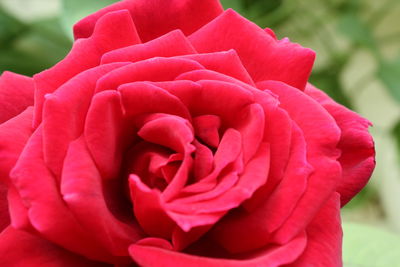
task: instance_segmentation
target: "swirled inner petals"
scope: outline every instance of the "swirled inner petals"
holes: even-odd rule
[[[257,207],[250,212],[244,210],[238,210],[226,216],[218,225],[214,232],[217,242],[230,251],[234,253],[252,250],[265,246],[270,241],[272,233],[289,217],[300,198],[305,191],[307,184],[307,180],[312,170],[306,159],[306,145],[302,133],[298,127],[294,127],[294,131],[292,135],[291,150],[290,158],[284,176],[276,188]],[[235,231],[235,235],[230,234]],[[257,229],[256,233],[253,229]]]
[[[151,236],[156,237],[162,237],[168,239],[171,237],[175,224],[166,213],[163,201],[162,200],[160,191],[157,189],[151,189],[143,183],[137,175],[131,174],[129,177],[129,183],[131,198],[132,199],[135,216],[144,231]],[[146,203],[146,206],[141,204]]]
[[[202,116],[198,116],[193,119],[193,124],[196,136],[200,138],[204,143],[212,147],[217,148],[219,144],[220,139],[219,134],[219,130],[221,125],[221,121],[219,117],[214,115],[200,115]]]
[[[140,137],[148,142],[158,144],[169,148],[175,151],[183,153],[193,151],[194,148],[188,148],[193,146],[190,144],[194,138],[194,134],[192,129],[190,125],[187,120],[181,118],[176,116],[167,116],[165,117],[159,118],[148,122],[139,130],[138,134]]]

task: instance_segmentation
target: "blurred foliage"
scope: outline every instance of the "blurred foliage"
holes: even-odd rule
[[[345,239],[343,245],[343,261],[345,267],[400,267],[400,237],[392,234],[384,230],[373,227],[351,223],[344,223],[343,228]]]
[[[58,18],[54,18],[36,21],[29,24],[24,23],[13,17],[0,7],[0,72],[7,70],[23,74],[30,76],[52,66],[64,57],[71,47],[71,42],[63,32]]]

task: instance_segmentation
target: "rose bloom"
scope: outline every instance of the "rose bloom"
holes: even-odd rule
[[[74,26],[75,42],[69,55],[55,66],[30,78],[8,72],[3,73],[0,80],[0,228],[0,266],[230,266],[342,266],[340,208],[365,186],[375,165],[373,140],[368,132],[369,121],[338,104],[307,82],[315,57],[315,52],[285,39],[278,40],[270,29],[262,29],[231,10],[223,11],[219,2],[214,0],[125,0],[105,8],[81,20]]]

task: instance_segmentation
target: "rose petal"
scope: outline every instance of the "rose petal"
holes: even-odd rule
[[[139,44],[126,47],[114,50],[104,54],[101,60],[101,64],[104,64],[114,62],[135,62],[147,59],[154,57],[169,57],[190,54],[197,53],[191,44],[183,33],[179,30],[174,30],[158,38],[143,44]]]
[[[149,83],[141,82],[137,82],[133,83],[125,84],[119,87],[119,91],[122,96],[122,102],[128,118],[133,118],[138,115],[150,113],[165,113],[178,116],[188,120],[190,120],[191,116],[186,107],[177,97],[160,88]]]
[[[258,94],[259,102],[261,102],[265,113],[265,127],[266,125],[264,140],[270,144],[271,154],[271,158],[270,171],[268,177],[268,183],[258,189],[252,198],[245,202],[243,206],[250,214],[258,207],[269,197],[272,191],[283,178],[284,172],[290,157],[290,152],[292,133],[292,122],[287,112],[280,108],[276,108],[276,103],[269,103],[270,98],[264,99],[265,93]]]
[[[64,84],[54,93],[46,95],[43,110],[43,129],[44,157],[46,164],[56,177],[59,178],[61,173],[62,163],[66,153],[69,142],[79,137],[83,131],[86,115],[90,105],[93,96],[96,83],[100,77],[113,70],[117,69],[126,65],[128,63],[112,63],[114,64],[103,65],[83,72],[73,78]]]
[[[340,131],[334,120],[325,109],[324,109],[315,101],[302,92],[281,82],[273,82],[271,81],[258,84],[258,88],[266,88],[278,95],[281,103],[281,107],[285,109],[303,132],[307,147],[307,160],[314,168],[313,174],[309,177],[307,189],[290,217],[279,230],[275,233],[275,240],[280,243],[284,243],[288,241],[306,226],[335,190],[341,175],[341,169],[337,159],[341,152],[336,148],[340,137]]]
[[[297,125],[294,125],[292,135],[290,157],[281,181],[270,195],[265,203],[266,204],[259,208],[264,211],[265,227],[269,233],[271,233],[279,228],[282,224],[290,215],[296,206],[299,200],[304,193],[307,187],[308,178],[313,173],[313,167],[308,163],[306,158],[307,154],[307,149],[305,141],[301,131]],[[258,218],[261,218],[260,213]]]
[[[186,196],[175,201],[171,206],[180,211],[180,203],[188,203],[207,200],[225,192],[228,189],[234,185],[238,178],[238,174],[242,172],[243,168],[242,158],[243,158],[241,151],[242,147],[242,138],[239,132],[230,128],[224,134],[220,145],[214,155],[213,169],[211,173],[198,182],[185,187],[180,193],[184,195],[192,192],[192,196]],[[197,212],[202,212],[200,211],[193,207]]]
[[[130,137],[125,131],[125,129],[121,99],[119,92],[109,90],[96,94],[93,98],[91,105],[87,114],[85,123],[84,136],[88,149],[100,172],[103,179],[117,178],[120,171],[124,146],[128,144]]]
[[[74,27],[74,33],[75,39],[82,38],[86,38],[92,35],[94,27],[103,16],[108,13],[117,10],[128,10],[137,27],[141,39],[145,42],[158,37],[166,33],[176,29],[181,29],[186,36],[190,34],[217,16],[222,12],[222,7],[218,0],[202,0],[201,2],[194,0],[171,0],[167,2],[162,0],[126,0],[114,4],[102,9],[78,22]]]
[[[269,146],[268,144],[262,143],[259,150],[252,160],[250,160],[241,174],[237,183],[230,189],[215,198],[202,200],[202,201],[186,203],[180,199],[173,201],[167,205],[168,209],[168,213],[181,227],[184,231],[188,231],[192,228],[199,226],[213,224],[217,222],[226,212],[239,206],[242,202],[251,197],[254,192],[262,185],[266,183],[270,159]]]
[[[29,107],[23,112],[15,117],[0,125],[0,182],[8,183],[9,173],[14,166],[25,145],[33,131],[32,128],[33,108]]]
[[[70,250],[86,256],[88,258],[112,262],[111,256],[98,243],[94,243],[68,209],[61,197],[59,190],[56,186],[55,179],[46,167],[44,162],[42,149],[43,145],[42,141],[41,126],[33,134],[29,140],[10,175],[11,180],[21,197],[24,204],[29,209],[28,216],[33,227],[47,239]]]
[[[237,117],[246,106],[254,102],[252,94],[246,90],[237,85],[225,82],[208,80],[204,80],[196,82],[202,87],[196,89],[186,90],[178,88],[171,93],[175,94],[188,108],[193,116],[212,114],[220,117],[224,127],[231,127],[237,124]]]
[[[152,120],[148,122],[139,130],[138,135],[144,140],[148,142],[161,145],[169,148],[177,152],[183,153],[188,152],[193,149],[191,143],[194,138],[194,134],[190,124],[186,120],[176,116],[168,116]]]
[[[180,227],[175,227],[172,237],[173,248],[177,251],[181,251],[194,242],[198,240],[213,227],[212,223],[211,225],[208,225],[196,227],[192,229],[188,232],[183,231]]]
[[[11,219],[11,226],[17,229],[24,229],[28,231],[34,229],[31,224],[28,215],[28,209],[22,199],[18,192],[13,184],[8,185],[8,192],[7,196],[8,200],[8,207],[9,215]]]
[[[140,43],[135,27],[129,14],[126,10],[112,12],[101,18],[96,25],[93,35],[89,38],[76,41],[72,49],[65,59],[61,61],[53,67],[34,76],[35,85],[36,89],[35,94],[35,127],[41,122],[42,116],[42,109],[45,95],[53,92],[59,87],[74,76],[84,71],[99,65],[102,55],[107,52],[112,50],[134,44]]]
[[[61,192],[68,207],[80,224],[93,239],[98,241],[105,247],[115,256],[126,256],[126,250],[129,244],[134,243],[143,236],[139,228],[133,224],[126,224],[116,219],[107,207],[103,193],[102,179],[91,157],[84,141],[83,136],[71,143],[66,156],[64,162],[61,184]]]
[[[8,205],[7,196],[7,191],[8,189],[5,183],[0,182],[0,234],[3,230],[3,229],[7,227],[10,223],[10,218]]]
[[[166,201],[178,194],[187,182],[190,168],[192,164],[192,160],[190,154],[194,151],[194,147],[190,144],[194,140],[193,131],[187,121],[181,118],[172,116],[165,117],[150,121],[143,126],[137,134],[147,142],[158,144],[169,148],[184,155],[183,162],[174,177],[164,190],[162,194],[163,199]]]
[[[338,160],[342,167],[342,178],[339,183],[337,190],[341,196],[342,207],[355,196],[367,183],[375,166],[375,156],[374,145],[372,137],[368,132],[368,127],[371,126],[371,123],[354,112],[336,103],[327,95],[310,84],[308,84],[304,92],[317,101],[333,116],[341,131],[341,137],[338,146],[342,153]]]
[[[306,230],[307,236],[307,246],[304,252],[296,262],[290,266],[297,267],[303,267],[312,264],[317,267],[324,267],[326,266],[339,267],[343,266],[342,259],[342,234],[340,214],[340,196],[336,193],[334,193],[323,207],[318,213],[307,228]]]
[[[219,117],[214,115],[200,115],[202,116],[198,116],[193,119],[193,124],[195,131],[196,136],[202,140],[205,143],[215,148],[218,147],[219,141],[220,143],[219,136],[219,132],[218,132],[221,125],[221,121]]]
[[[96,92],[107,90],[115,90],[121,85],[138,81],[165,81],[174,80],[179,75],[186,72],[199,69],[203,69],[205,68],[195,61],[187,59],[157,57],[141,61],[127,65],[127,66],[109,73],[100,79],[96,87]]]
[[[68,267],[72,266],[81,267],[104,267],[108,266],[107,264],[98,262],[91,261],[87,259],[55,245],[44,239],[42,239],[26,232],[9,227],[0,234],[0,256],[3,266],[26,266],[37,267],[41,266],[58,267]]]
[[[292,136],[290,158],[284,176],[279,184],[269,195],[264,197],[265,201],[261,203],[250,211],[242,210],[238,210],[224,217],[216,226],[213,232],[214,239],[230,252],[235,253],[250,251],[267,245],[271,238],[271,234],[289,217],[306,188],[307,183],[307,179],[310,173],[310,167],[306,160],[305,140],[297,126]]]
[[[243,259],[233,259],[217,258],[197,256],[179,252],[159,247],[136,244],[130,246],[129,251],[132,258],[141,266],[145,267],[156,266],[162,261],[163,266],[186,267],[200,267],[204,266],[211,267],[217,267],[221,266],[228,267],[261,266],[276,267],[291,263],[302,253],[306,244],[306,238],[303,233],[284,245],[278,246],[267,247]]]
[[[196,54],[181,56],[178,58],[185,58],[194,60],[198,62],[207,69],[215,71],[229,76],[244,82],[248,84],[253,86],[255,85],[252,79],[246,69],[243,65],[238,55],[235,50],[226,51],[210,53]]]
[[[175,224],[169,217],[165,212],[164,203],[161,197],[161,193],[156,189],[151,189],[142,182],[138,176],[131,174],[129,178],[129,183],[131,196],[133,204],[135,216],[141,226],[145,232],[151,236],[156,237],[161,237],[169,239],[171,237]],[[144,206],[143,203],[147,203]]]
[[[34,84],[32,78],[5,71],[0,77],[0,124],[16,116],[26,109],[28,106],[33,105]]]
[[[255,82],[266,80],[274,80],[281,81],[298,88],[302,90],[305,86],[311,71],[312,66],[315,58],[315,53],[311,50],[294,43],[277,41],[258,26],[242,17],[232,10],[227,10],[220,16],[191,35],[189,38],[196,50],[201,53],[207,53],[235,49],[247,70]],[[218,35],[218,39],[213,37]]]

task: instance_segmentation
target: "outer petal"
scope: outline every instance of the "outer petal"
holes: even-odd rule
[[[76,75],[86,70],[99,65],[101,60],[102,55],[109,51],[134,44],[140,43],[135,27],[127,11],[119,11],[108,14],[100,19],[96,25],[93,35],[89,38],[76,41],[71,51],[66,58],[53,67],[34,76],[36,89],[35,94],[35,122],[37,126],[41,120],[41,114],[45,94],[53,92],[64,83]]]
[[[307,236],[307,246],[305,251],[302,255],[291,267],[301,267],[305,266],[322,267],[342,267],[342,233],[340,215],[340,194],[334,193],[325,205],[315,217],[306,230]]]
[[[285,39],[281,41],[277,41],[258,26],[242,17],[232,10],[227,10],[225,13],[190,36],[189,38],[196,50],[200,53],[205,53],[214,52],[232,49],[236,50],[243,63],[255,82],[266,80],[278,80],[300,89],[304,89],[310,73],[315,58],[315,54],[311,49],[304,48],[297,44],[291,43]]]
[[[337,159],[340,155],[340,151],[336,149],[340,136],[340,131],[332,117],[315,101],[300,91],[283,83],[270,81],[272,82],[264,82],[257,85],[261,88],[269,89],[274,93],[278,95],[281,103],[281,107],[285,109],[303,132],[307,147],[307,161],[314,167],[314,171],[309,178],[306,191],[291,215],[288,219],[277,231],[275,237],[275,241],[284,243],[291,239],[300,229],[304,229],[311,220],[328,199],[335,190],[341,176],[341,169]]]
[[[21,198],[22,202],[28,210],[28,218],[34,228],[45,238],[70,250],[97,260],[110,261],[114,260],[108,251],[97,242],[93,242],[93,240],[68,209],[60,195],[59,189],[53,176],[44,163],[42,147],[43,147],[41,128],[40,126],[32,135],[20,156],[15,166],[10,174],[10,178],[18,192]]]
[[[23,231],[17,230],[9,226],[5,231],[0,234],[0,257],[2,266],[20,266],[39,267],[43,266],[50,267],[68,267],[72,266],[81,267],[105,267],[110,265],[102,263],[91,261],[85,258],[72,253],[57,246],[43,239],[42,239]]]
[[[0,125],[0,180],[7,183],[9,175],[9,173],[15,164],[25,145],[27,141],[32,133],[32,127],[31,129],[33,114],[33,109],[34,108],[30,107],[23,112],[17,116]]]
[[[363,118],[356,113],[336,103],[327,95],[310,84],[308,84],[304,92],[320,103],[333,117],[341,130],[341,135],[338,147],[342,153],[338,160],[342,166],[343,173],[337,189],[341,196],[341,202],[342,206],[352,199],[367,183],[375,166],[375,154],[374,145],[372,137],[368,132],[368,127],[372,125],[369,121]]]
[[[4,72],[0,77],[0,124],[19,114],[29,106],[33,104],[33,97],[34,89],[33,80],[28,77],[12,73],[13,72]]]
[[[0,125],[0,232],[10,223],[8,202],[7,199],[7,186],[9,179],[9,172],[15,164],[23,148],[31,134],[32,133],[31,126],[33,114],[33,109],[32,106],[17,116]]]
[[[220,14],[223,10],[221,4],[216,0],[171,0],[167,1],[163,0],[126,0],[114,4],[103,9],[83,19],[74,26],[74,31],[75,39],[82,38],[86,38],[92,35],[95,25],[100,18],[109,12],[126,9],[129,11],[137,27],[140,36],[143,41],[147,41],[155,38],[175,29],[181,29],[187,35],[191,34],[202,26],[210,21]]]

